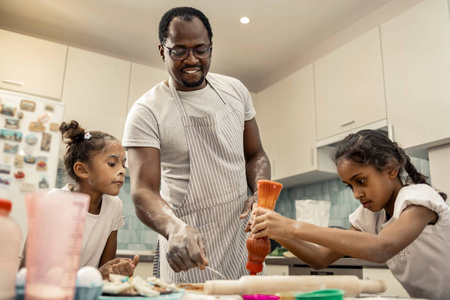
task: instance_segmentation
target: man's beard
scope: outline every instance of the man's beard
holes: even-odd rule
[[[183,80],[181,80],[181,82],[184,87],[193,88],[198,87],[202,85],[205,79],[205,76],[203,76],[197,81],[191,82],[193,81],[188,82]]]

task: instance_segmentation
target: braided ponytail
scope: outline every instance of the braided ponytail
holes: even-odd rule
[[[420,184],[420,183],[424,184],[428,184],[427,181],[428,177],[417,171],[415,167],[411,162],[410,158],[401,147],[399,147],[397,143],[394,142],[393,144],[398,154],[398,159],[400,164],[404,169],[408,176],[407,177],[405,181],[405,184],[411,183]]]
[[[408,175],[405,181],[406,184],[409,184],[411,182],[417,184],[425,184],[430,185],[427,181],[428,177],[421,173],[417,171],[416,167],[411,163],[411,160],[409,156],[405,153],[404,149],[398,147],[397,143],[393,143],[396,147],[399,154],[402,159],[404,159],[404,166],[403,166],[405,171]],[[443,192],[439,192],[438,190],[438,192],[445,201],[447,197],[447,195]]]

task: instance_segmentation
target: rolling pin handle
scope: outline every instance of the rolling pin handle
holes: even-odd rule
[[[362,293],[375,294],[377,294],[385,292],[387,288],[386,285],[383,280],[360,280],[360,284],[361,290]]]

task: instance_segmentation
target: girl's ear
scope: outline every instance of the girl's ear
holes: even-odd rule
[[[387,172],[388,170],[388,174],[390,178],[396,178],[398,176],[399,170],[399,166],[397,162],[395,161],[390,161],[386,167]]]
[[[74,172],[78,178],[87,179],[89,176],[89,170],[88,166],[84,163],[80,162],[76,162],[73,167]]]

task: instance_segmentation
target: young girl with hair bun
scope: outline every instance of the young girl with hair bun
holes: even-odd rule
[[[383,134],[372,130],[363,130],[348,136],[338,144],[333,153],[333,157],[340,178],[352,191],[355,197],[361,204],[349,218],[351,225],[349,230],[322,227],[286,218],[272,211],[257,208],[253,214],[251,230],[255,238],[267,236],[276,240],[299,258],[315,269],[323,269],[345,255],[374,262],[385,263],[411,297],[439,300],[448,299],[450,292],[450,269],[448,265],[450,261],[450,210],[445,201],[447,197],[444,193],[435,191],[426,181],[427,177],[418,172],[403,149]],[[404,171],[406,176],[401,176]]]
[[[82,246],[80,257],[80,266],[92,266],[98,268],[104,279],[108,279],[110,274],[118,274],[128,276],[132,276],[139,261],[139,256],[135,255],[134,260],[121,258],[116,258],[118,229],[124,225],[123,214],[123,202],[117,197],[125,179],[125,166],[126,156],[125,151],[120,142],[114,137],[107,133],[99,131],[86,131],[73,119],[70,123],[63,122],[59,127],[63,141],[67,144],[64,159],[65,172],[75,181],[62,188],[63,191],[84,193],[90,196],[90,201],[85,223]],[[25,252],[22,258],[21,266],[24,266]]]

